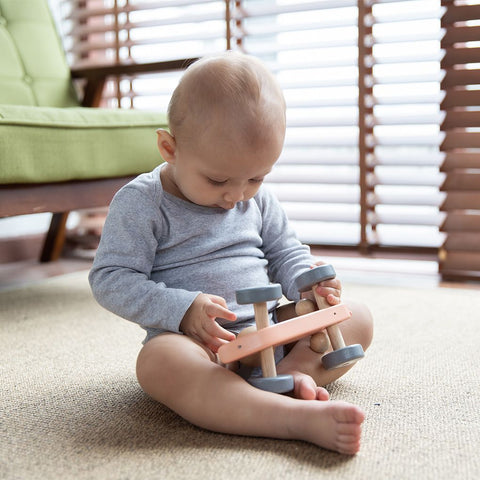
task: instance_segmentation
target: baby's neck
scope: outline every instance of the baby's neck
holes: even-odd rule
[[[189,201],[182,193],[178,187],[175,181],[173,176],[172,167],[170,164],[167,164],[160,169],[160,180],[164,191],[185,201]]]

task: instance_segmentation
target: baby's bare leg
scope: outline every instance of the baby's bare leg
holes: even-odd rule
[[[361,426],[364,416],[359,407],[343,402],[329,402],[314,400],[301,400],[256,389],[239,376],[216,363],[214,355],[206,349],[186,336],[171,334],[166,334],[154,338],[147,343],[139,354],[137,365],[137,377],[144,391],[156,400],[164,404],[195,425],[218,432],[252,436],[305,440],[325,448],[348,454],[357,453],[360,444]]]
[[[301,372],[313,378],[317,385],[327,385],[342,376],[355,365],[354,364],[344,367],[331,370],[326,370],[321,363],[321,355],[311,350],[309,345],[310,341],[309,336],[297,342],[290,352],[277,366],[278,373],[281,374]],[[351,301],[345,301],[352,312],[351,318],[339,324],[340,329],[347,345],[360,343],[365,351],[371,343],[373,333],[373,322],[371,314],[367,307],[363,304]],[[308,398],[308,387],[305,383],[304,393],[299,395],[303,398]]]

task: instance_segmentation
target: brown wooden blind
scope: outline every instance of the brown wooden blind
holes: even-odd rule
[[[440,250],[440,272],[444,278],[457,278],[461,277],[480,278],[480,3],[475,2],[441,1],[445,9],[441,21],[444,32],[442,44],[445,53],[441,65],[445,73],[442,85],[445,96],[440,108],[446,113],[441,128],[445,136],[440,148],[446,154],[441,169],[447,175],[441,187],[446,196],[441,208],[447,215],[440,229],[446,233],[446,238]]]

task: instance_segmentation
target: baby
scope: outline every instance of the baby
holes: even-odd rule
[[[327,371],[322,366],[319,354],[309,349],[309,338],[298,341],[284,357],[282,349],[277,349],[277,372],[294,376],[294,390],[291,395],[281,395],[254,388],[233,370],[219,363],[216,353],[221,345],[232,340],[242,329],[255,324],[252,305],[237,305],[234,294],[237,289],[280,283],[286,298],[297,302],[300,297],[294,282],[296,276],[316,263],[308,248],[297,240],[279,203],[262,183],[281,154],[286,130],[284,97],[274,78],[259,60],[243,54],[228,52],[199,60],[187,69],[173,94],[169,107],[169,131],[158,130],[158,148],[165,162],[151,172],[141,175],[120,190],[112,201],[90,277],[91,288],[98,302],[114,313],[138,324],[146,330],[146,339],[137,359],[137,378],[145,392],[195,425],[218,432],[285,439],[304,440],[348,455],[358,452],[364,415],[357,406],[341,401],[329,401],[329,393],[322,387],[344,374],[350,367]],[[347,302],[353,316],[340,325],[346,344],[359,343],[366,349],[372,338],[372,318],[367,308],[361,304]],[[320,283],[317,291],[331,306],[340,303],[341,285],[338,278]],[[276,321],[277,302],[268,303],[272,323]]]

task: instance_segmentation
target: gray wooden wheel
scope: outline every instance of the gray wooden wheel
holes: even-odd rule
[[[332,265],[326,264],[327,265],[322,265],[306,271],[302,273],[296,277],[295,282],[297,288],[299,292],[304,292],[309,290],[315,285],[323,281],[335,278],[336,274],[334,269]]]
[[[254,287],[238,290],[236,292],[236,300],[238,304],[248,304],[261,303],[269,301],[278,299],[282,297],[282,289],[280,284],[271,284],[271,285],[259,287]]]
[[[353,344],[333,351],[327,354],[322,357],[322,363],[325,369],[329,370],[342,367],[354,363],[364,357],[364,352],[362,346],[359,344]]]
[[[286,393],[294,390],[294,381],[293,376],[289,375],[279,375],[275,377],[251,377],[246,381],[253,386],[262,390],[271,392],[276,393]]]

